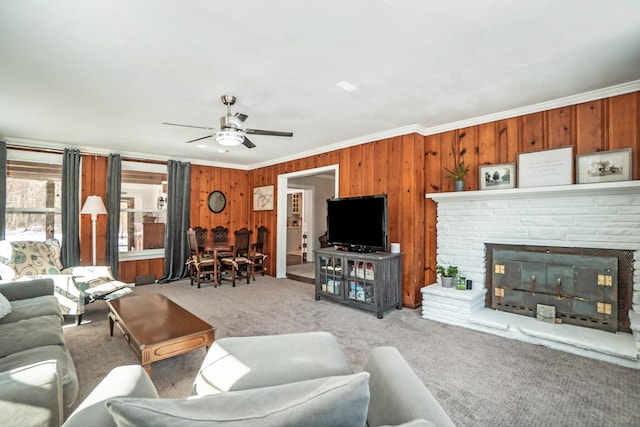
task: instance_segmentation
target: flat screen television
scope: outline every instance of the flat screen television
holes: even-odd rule
[[[378,195],[327,199],[327,238],[329,245],[336,246],[350,251],[361,252],[387,251],[388,229],[387,204],[387,195]]]

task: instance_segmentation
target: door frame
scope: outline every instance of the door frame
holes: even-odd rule
[[[311,176],[333,171],[335,175],[334,186],[334,195],[338,198],[339,184],[339,165],[336,164],[322,167],[277,175],[277,215],[276,222],[277,226],[276,247],[276,278],[286,278],[287,222],[287,197],[288,183],[289,179]],[[308,258],[314,255],[307,252]],[[306,197],[303,196],[303,204]]]

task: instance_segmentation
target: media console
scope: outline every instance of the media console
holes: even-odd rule
[[[381,252],[363,253],[340,251],[333,248],[323,248],[315,251],[315,294],[316,300],[324,298],[363,309],[376,312],[378,318],[382,319],[385,310],[394,307],[398,309],[402,309],[402,277],[401,254],[397,253]]]

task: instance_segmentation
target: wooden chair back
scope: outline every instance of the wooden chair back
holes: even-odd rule
[[[250,242],[252,231],[245,227],[241,229],[234,232],[235,240],[234,248],[234,252],[235,256],[249,257],[250,247]]]
[[[195,233],[198,247],[201,252],[203,252],[205,247],[207,246],[208,232],[206,228],[198,226],[197,226],[193,228],[193,229]]]
[[[228,228],[222,226],[218,226],[211,229],[212,241],[212,246],[228,246],[229,241],[228,236]]]

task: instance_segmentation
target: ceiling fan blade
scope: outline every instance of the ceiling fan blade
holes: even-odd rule
[[[248,116],[242,113],[236,112],[235,115],[240,121],[240,122],[244,122],[248,117]]]
[[[209,138],[215,135],[216,134],[213,134],[199,138],[188,141],[186,141],[186,143],[190,143],[205,139]]]
[[[207,127],[188,125],[180,124],[163,122],[162,124],[167,125],[184,127],[195,128],[209,130],[215,130],[216,128]]]
[[[244,140],[242,144],[248,148],[252,148],[256,147],[256,145],[246,137],[246,135],[245,134]]]
[[[248,134],[259,135],[276,136],[291,137],[293,136],[293,132],[272,131],[266,130],[248,129],[243,130]]]

